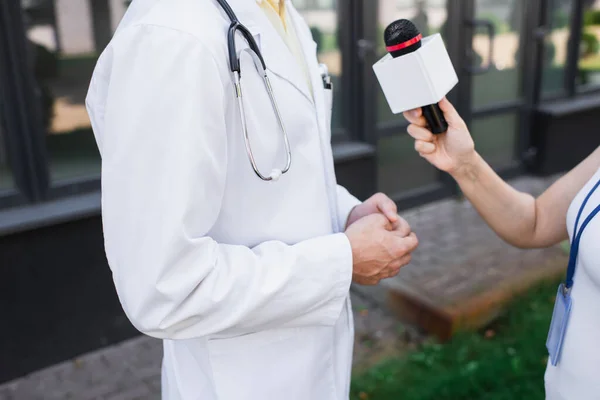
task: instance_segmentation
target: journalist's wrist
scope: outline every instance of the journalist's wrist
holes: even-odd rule
[[[473,179],[473,177],[477,175],[477,171],[481,164],[483,160],[479,154],[474,149],[471,153],[462,157],[460,163],[458,163],[456,167],[452,169],[449,173],[456,181],[460,181],[466,179]]]

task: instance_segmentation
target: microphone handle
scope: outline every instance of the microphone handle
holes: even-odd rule
[[[440,134],[446,132],[448,129],[448,124],[444,117],[443,113],[438,104],[435,104],[422,107],[422,111],[430,130],[434,134]]]

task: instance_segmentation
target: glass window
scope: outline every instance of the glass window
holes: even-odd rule
[[[406,190],[418,188],[431,183],[435,183],[439,177],[438,171],[419,155],[414,148],[414,139],[406,133],[393,136],[380,138],[377,145],[378,165],[378,190],[390,194],[396,194]]]
[[[446,0],[379,0],[378,28],[377,37],[377,59],[381,58],[387,53],[384,42],[383,33],[386,27],[395,20],[403,18],[411,20],[425,37],[435,33],[442,32],[444,26],[447,18]],[[383,93],[379,85],[377,85],[377,122],[381,123],[404,120],[401,115],[394,115],[391,111]]]
[[[511,113],[494,116],[474,119],[470,128],[475,144],[477,150],[488,163],[495,168],[499,168],[509,166],[515,159],[516,137],[516,133],[519,127],[518,124],[519,119],[517,113]]]
[[[341,82],[342,70],[342,55],[339,47],[337,38],[339,25],[338,21],[337,2],[333,0],[305,0],[302,2],[294,2],[294,4],[309,26],[311,30],[314,40],[317,44],[318,58],[320,62],[326,64],[330,73],[334,89],[332,121],[332,130],[343,128],[348,119],[343,117],[342,97],[344,93]]]
[[[100,159],[84,102],[91,76],[98,56],[108,43],[116,26],[126,9],[126,2],[121,0],[74,1],[66,0],[43,0],[22,2],[29,49],[36,80],[36,89],[41,107],[49,158],[51,179],[53,183],[98,176],[100,171]]]
[[[578,81],[578,85],[595,86],[600,85],[600,2],[596,1],[585,1],[584,19],[584,24],[582,33],[580,53]]]
[[[480,67],[491,66],[490,70],[485,73],[473,76],[472,95],[472,101],[475,108],[488,106],[496,103],[520,99],[521,95],[520,40],[526,4],[521,0],[477,0],[476,4],[475,19],[489,21],[494,25],[496,34],[494,40],[492,57],[490,61],[490,41],[488,32],[478,27],[474,32],[472,45],[473,53],[473,66]]]
[[[542,95],[544,96],[560,93],[564,87],[565,75],[564,77],[567,57],[570,32],[570,23],[574,0],[563,0],[561,1],[550,2],[551,7],[548,11],[549,26],[551,30],[546,40],[544,52],[542,86]]]
[[[337,5],[337,0],[294,0],[293,3],[295,7],[299,10],[305,10],[326,9],[335,9]]]
[[[14,183],[12,175],[9,166],[7,150],[5,144],[5,136],[3,130],[2,122],[0,116],[0,193],[6,190],[14,187]]]

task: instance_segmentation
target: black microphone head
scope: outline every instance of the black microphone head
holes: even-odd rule
[[[421,40],[416,40],[420,33],[418,29],[411,21],[404,19],[399,19],[388,26],[384,32],[384,39],[386,47],[390,53],[394,58],[416,51],[421,47]],[[396,46],[401,48],[393,50]]]

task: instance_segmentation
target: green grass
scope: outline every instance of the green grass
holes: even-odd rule
[[[369,400],[455,400],[463,399],[508,400],[520,399],[544,400],[544,375],[546,364],[545,342],[550,321],[557,282],[547,282],[514,301],[505,314],[492,326],[481,332],[459,334],[449,343],[440,345],[434,342],[425,343],[417,350],[400,359],[391,359],[354,378],[352,385],[352,399]],[[493,333],[493,337],[486,337],[486,332]]]

